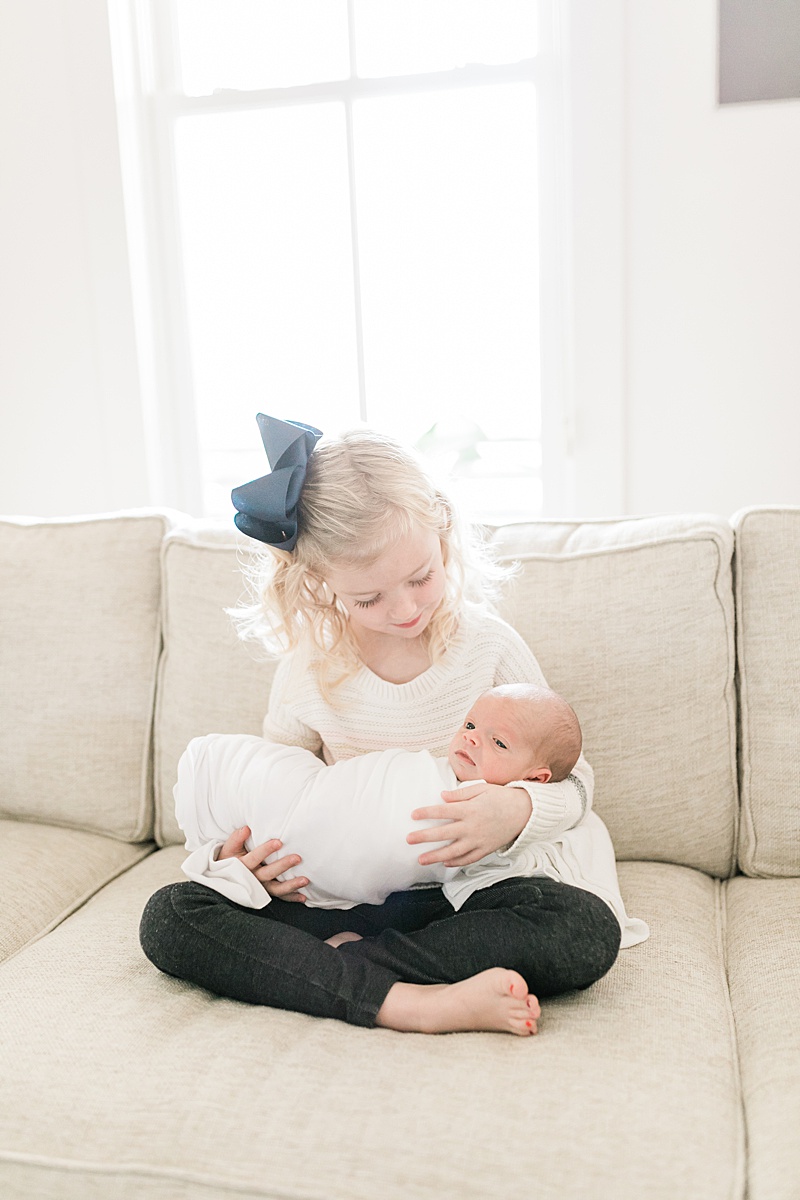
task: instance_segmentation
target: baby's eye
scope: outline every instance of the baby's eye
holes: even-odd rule
[[[430,570],[425,576],[419,579],[412,580],[412,586],[422,586],[429,582],[433,575],[433,570]]]
[[[365,601],[359,600],[355,600],[354,603],[355,606],[361,608],[369,608],[376,604],[380,597],[379,595]]]
[[[494,739],[497,746],[505,750],[508,747],[502,741],[498,739]]]
[[[465,724],[465,728],[468,730],[472,730],[475,728],[474,723],[470,721],[466,721]]]

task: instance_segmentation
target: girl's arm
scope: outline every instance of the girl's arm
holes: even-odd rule
[[[296,666],[292,655],[287,655],[280,661],[274,676],[269,698],[268,710],[263,723],[263,735],[266,740],[286,745],[299,746],[318,755],[322,747],[322,739],[319,733],[304,723],[294,715],[287,701],[291,685],[291,675]]]
[[[448,825],[413,832],[407,839],[411,844],[434,840],[434,836],[452,839],[447,848],[422,854],[419,860],[425,866],[439,861],[449,866],[466,866],[491,853],[516,854],[535,842],[552,839],[579,824],[591,809],[594,781],[593,770],[582,755],[569,777],[560,783],[539,783],[519,782],[511,787],[478,783],[441,794],[446,805],[415,810],[411,815],[413,820],[432,819],[448,821]],[[527,682],[548,686],[537,660],[520,635],[503,621],[493,617],[498,646],[494,685]]]

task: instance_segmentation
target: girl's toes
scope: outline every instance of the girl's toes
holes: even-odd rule
[[[540,1005],[536,996],[529,994],[527,998],[527,1005],[530,1016],[534,1019],[538,1019],[541,1014],[541,1010]]]
[[[513,971],[509,971],[506,983],[506,991],[516,999],[522,1000],[528,995],[527,985],[522,977],[517,973]]]

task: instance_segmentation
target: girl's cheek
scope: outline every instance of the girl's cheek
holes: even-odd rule
[[[445,588],[445,580],[443,572],[440,577],[429,585],[430,593],[430,599],[438,602],[444,596]]]
[[[421,586],[418,590],[425,598],[434,597],[443,593],[445,582],[443,572],[437,572],[427,583]]]

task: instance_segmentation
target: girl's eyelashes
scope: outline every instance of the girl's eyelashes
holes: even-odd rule
[[[366,609],[371,607],[377,603],[381,598],[381,594],[379,594],[368,600],[356,600],[353,602],[355,607]],[[432,578],[435,570],[431,569],[424,577],[410,581],[412,586],[417,587],[427,584]]]

